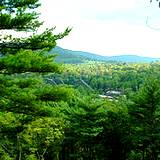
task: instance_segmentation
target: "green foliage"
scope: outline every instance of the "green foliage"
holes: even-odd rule
[[[5,30],[7,35],[1,34],[0,39],[0,51],[1,55],[0,60],[0,131],[0,159],[11,160],[19,159],[20,160],[56,159],[60,151],[60,146],[64,136],[64,131],[65,123],[63,119],[59,117],[55,118],[60,112],[53,108],[57,105],[61,106],[62,102],[66,103],[72,101],[73,94],[73,90],[66,86],[59,86],[47,85],[44,80],[42,75],[51,72],[53,73],[61,71],[60,66],[53,62],[55,56],[47,54],[47,51],[56,46],[56,40],[60,39],[67,35],[70,31],[69,27],[63,32],[56,35],[52,34],[55,28],[47,29],[42,34],[36,34],[38,29],[42,23],[38,21],[38,13],[33,11],[40,6],[40,5],[38,0],[15,0],[11,1],[5,0],[0,1],[0,31]],[[33,34],[29,37],[18,38],[10,35],[13,31],[17,34],[22,31],[29,32]]]
[[[97,101],[98,102],[92,102],[90,98],[84,98],[80,100],[77,100],[75,106],[70,108],[71,107],[66,108],[64,112],[65,114],[65,119],[69,122],[69,126],[71,126],[66,129],[65,136],[66,136],[63,144],[62,155],[62,159],[64,158],[63,156],[65,153],[66,158],[73,157],[77,159],[79,158],[90,159],[94,159],[95,157],[96,138],[98,135],[103,129],[102,125],[100,125],[102,122],[104,117],[103,117],[105,113],[101,103]],[[65,150],[69,147],[69,151]]]
[[[51,154],[56,158],[58,152],[59,154],[60,146],[64,137],[64,121],[59,118],[39,118],[29,124],[25,130],[21,133],[21,141],[25,141],[21,144],[23,144],[22,149],[26,150],[28,151],[28,155],[26,155],[26,158],[31,157],[31,155],[37,157],[37,159],[43,159],[47,154]],[[55,147],[54,148],[50,149],[51,147]]]
[[[20,50],[22,51],[18,52],[14,55],[9,55],[9,54],[5,56],[0,59],[0,69],[1,73],[9,74],[16,73],[34,72],[43,72],[41,73],[50,72],[58,72],[58,67],[57,65],[53,63],[53,56],[49,56],[44,54],[45,53],[40,52],[26,51]]]
[[[72,29],[66,28],[66,30],[65,31],[56,35],[53,34],[55,27],[50,29],[46,29],[43,33],[39,34],[37,34],[38,29],[43,23],[38,20],[39,15],[40,14],[35,11],[34,10],[40,6],[39,1],[40,0],[15,0],[11,1],[5,0],[1,0],[0,5],[0,21],[1,27],[0,25],[0,30],[6,30],[5,36],[4,34],[0,35],[0,48],[1,54],[15,54],[18,50],[23,49],[28,49],[35,50],[40,49],[38,50],[44,49],[49,50],[56,46],[56,40],[60,39],[68,35],[71,30]],[[13,32],[14,30],[17,35],[17,31],[22,31],[29,32],[31,36],[30,37],[22,38],[17,38],[11,35],[12,32],[7,32],[12,30]],[[21,33],[25,34],[24,32]]]
[[[66,86],[66,87],[62,85],[63,86],[58,85],[60,86],[55,86],[48,85],[39,87],[36,93],[39,99],[43,101],[56,101],[54,102],[62,100],[63,101],[70,101],[74,95],[73,93],[74,93],[72,88]]]
[[[40,26],[41,24],[37,19],[38,13],[34,12],[30,12],[28,9],[32,10],[40,6],[40,5],[38,2],[38,0],[25,0],[21,1],[17,0],[10,1],[6,0],[1,0],[0,5],[0,10],[1,14],[0,19],[0,25],[1,23],[0,29],[10,29],[23,30],[25,31],[30,30],[34,30]]]
[[[159,153],[159,149],[160,138],[159,133],[160,121],[159,116],[160,118],[160,93],[159,80],[158,80],[153,77],[151,79],[146,82],[144,86],[140,89],[139,93],[134,97],[133,103],[130,107],[130,112],[131,118],[133,125],[133,133],[135,149],[136,153],[140,155],[142,159],[150,159],[155,158],[153,159],[158,159]]]
[[[83,90],[86,90],[86,92],[98,93],[102,95],[107,95],[108,90],[109,91],[117,91],[121,92],[122,96],[124,93],[127,97],[130,93],[130,91],[138,91],[140,87],[144,82],[147,76],[148,77],[156,76],[156,78],[160,79],[158,72],[159,73],[160,73],[159,69],[159,65],[160,63],[142,64],[137,64],[115,63],[90,63],[92,62],[88,63],[76,65],[65,64],[63,68],[64,68],[64,73],[60,74],[54,74],[47,77],[45,78],[50,80],[49,83],[55,84],[68,84],[73,86],[77,88],[83,92]]]
[[[129,118],[126,106],[119,103],[113,103],[109,101],[105,100],[94,99],[85,97],[77,100],[75,106],[66,108],[64,114],[65,112],[65,120],[69,121],[69,125],[65,131],[65,138],[63,142],[63,146],[61,155],[63,160],[65,158],[69,159],[73,158],[78,159],[97,159],[101,160],[106,159],[120,159],[124,160],[128,157],[132,146],[131,142],[129,122]]]
[[[0,159],[7,160],[13,160],[4,150],[1,146],[0,148]]]
[[[159,85],[160,77],[159,63],[145,64],[107,63],[109,64],[93,62],[79,65],[64,65],[64,73],[60,75],[56,74],[63,70],[53,61],[56,56],[46,53],[56,45],[56,40],[63,38],[72,30],[68,28],[63,32],[54,36],[53,32],[55,28],[47,29],[42,34],[37,34],[37,30],[42,23],[38,21],[38,13],[34,10],[40,6],[39,0],[1,0],[0,5],[0,30],[13,31],[21,31],[32,32],[32,36],[25,38],[16,38],[9,34],[0,36],[0,51],[1,55],[0,60],[0,159],[9,160],[63,160],[67,159],[112,160],[129,160],[140,159],[144,160],[159,159],[160,138],[159,134],[160,122],[160,89]],[[117,98],[113,97],[113,99],[103,98],[99,98],[96,93],[105,95],[109,91],[118,91],[122,94],[128,94]],[[141,88],[145,77],[154,77],[149,80]],[[75,90],[65,84],[69,84],[80,90]],[[53,74],[48,75],[49,71]],[[131,90],[135,92],[130,94]]]

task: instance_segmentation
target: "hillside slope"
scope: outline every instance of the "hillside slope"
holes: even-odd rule
[[[142,62],[147,63],[151,62],[160,61],[160,58],[140,57],[142,56],[132,55],[128,55],[110,56],[103,56],[87,52],[79,51],[74,51],[62,48],[57,46],[58,47],[53,48],[50,52],[50,54],[56,54],[56,61],[62,63],[69,63],[73,64],[80,63],[84,63],[89,60],[90,61],[94,61],[117,62],[135,62],[139,63]]]

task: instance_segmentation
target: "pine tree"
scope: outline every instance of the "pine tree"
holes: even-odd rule
[[[39,0],[0,0],[0,55],[1,53],[0,62],[0,127],[0,159],[8,160],[21,159],[35,160],[36,159],[45,159],[45,157],[50,156],[50,159],[56,159],[59,147],[58,146],[63,138],[64,121],[60,118],[56,118],[53,109],[56,104],[60,101],[64,101],[68,100],[71,92],[70,89],[63,86],[52,86],[44,82],[42,74],[58,72],[61,70],[57,64],[53,62],[54,56],[46,53],[51,49],[56,46],[56,40],[60,39],[68,35],[71,30],[68,28],[62,33],[55,35],[52,33],[55,28],[47,29],[42,33],[37,35],[38,28],[44,23],[38,21],[39,14],[35,11],[40,5]],[[27,32],[32,33],[32,35],[26,38],[17,38],[12,35],[13,32],[17,34]],[[56,150],[50,147],[54,145],[57,145]]]
[[[137,94],[136,94],[134,98],[133,103],[129,108],[129,113],[131,117],[132,127],[133,127],[132,132],[133,141],[134,147],[134,152],[140,157],[137,159],[149,160],[153,159],[154,160],[158,159],[160,150],[159,151],[160,138],[159,134],[160,122],[159,118],[160,114],[160,93],[159,80],[158,80],[154,77],[149,80],[147,80],[147,81]]]
[[[105,113],[105,111],[103,107],[103,103],[100,101],[95,99],[94,101],[89,97],[84,97],[86,98],[81,98],[81,100],[77,99],[76,103],[74,107],[66,108],[64,112],[69,123],[69,127],[66,130],[65,134],[65,138],[63,142],[62,154],[62,159],[82,159],[95,160],[99,155],[96,154],[96,149],[100,150],[99,146],[97,145],[100,145],[99,142],[98,136],[100,132],[102,132],[103,128],[102,125],[102,121],[104,121]]]

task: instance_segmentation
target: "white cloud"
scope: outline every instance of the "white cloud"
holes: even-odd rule
[[[43,6],[41,10],[42,14],[42,18],[46,23],[47,26],[57,26],[57,31],[62,31],[68,26],[74,27],[69,36],[59,41],[57,44],[65,48],[76,50],[89,51],[94,53],[106,55],[129,54],[135,54],[139,55],[156,57],[160,57],[160,48],[159,44],[160,38],[160,31],[153,30],[146,26],[145,22],[148,15],[150,17],[150,21],[152,26],[158,24],[157,18],[160,18],[160,9],[157,8],[142,0],[96,0],[60,0],[56,1],[50,0],[41,0]]]
[[[69,37],[68,37],[63,40],[59,41],[59,45],[63,46],[65,48],[69,48],[75,50],[82,50],[100,54],[105,55],[129,54],[137,54],[145,56],[149,56],[158,57],[159,49],[159,45],[160,33],[155,31],[154,32],[148,28],[147,27],[139,26],[135,26],[124,23],[116,22],[118,23],[100,24],[96,24],[92,23],[93,27],[92,28],[83,26],[81,29],[77,28],[78,29],[73,30]]]

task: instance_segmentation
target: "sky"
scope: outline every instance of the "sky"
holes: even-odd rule
[[[158,4],[155,0],[155,2],[150,3],[150,0],[40,0],[42,5],[39,11],[41,13],[40,20],[44,21],[44,26],[49,28],[56,26],[55,33],[63,32],[66,27],[71,27],[72,29],[71,33],[66,37],[58,41],[57,45],[63,48],[72,50],[85,51],[106,56],[123,55],[136,55],[148,57],[160,57],[160,8],[158,8]]]

